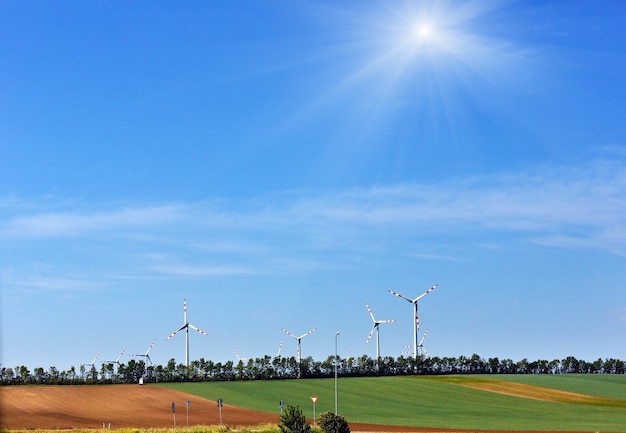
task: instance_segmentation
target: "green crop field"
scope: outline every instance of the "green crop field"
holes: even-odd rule
[[[340,378],[338,382],[338,412],[350,422],[371,423],[384,425],[423,426],[461,429],[537,431],[544,430],[626,432],[626,375],[465,375],[461,376],[439,376]],[[268,412],[279,412],[279,401],[299,406],[309,418],[313,416],[313,405],[309,397],[317,395],[316,416],[325,411],[334,411],[334,379],[301,379],[301,380],[159,384],[212,400],[222,398],[225,404]],[[506,395],[489,390],[471,388],[477,386],[516,390],[517,395]],[[556,397],[560,401],[543,401],[542,395]]]

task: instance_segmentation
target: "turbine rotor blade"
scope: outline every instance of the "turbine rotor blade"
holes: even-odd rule
[[[414,301],[406,297],[401,294],[394,291],[388,290],[388,292],[394,295],[411,303]]]
[[[191,324],[188,324],[188,328],[189,327],[204,335],[208,335],[207,336],[209,335],[204,331],[198,328]]]
[[[295,337],[299,340],[311,334],[316,331],[316,328],[314,328],[310,330],[304,334],[299,337]]]
[[[154,339],[152,343],[147,350],[145,354],[145,356],[148,356],[148,354],[151,350],[156,342],[156,339]]]
[[[297,337],[289,331],[287,329],[283,328],[282,327],[282,331],[285,332],[285,333],[293,338],[298,339],[298,337]]]
[[[95,362],[100,355],[100,352],[98,352],[98,353],[93,360],[92,363],[88,364],[84,364],[86,365],[90,365],[92,366],[96,363]]]
[[[182,326],[182,327],[175,331],[166,338],[166,340],[168,340],[175,336],[177,333],[184,329],[188,327],[188,324],[186,324]]]
[[[375,321],[376,323],[376,320],[374,316],[372,311],[367,303],[365,304],[370,316],[371,316],[371,317],[374,323]]]
[[[435,284],[435,285],[431,287],[427,290],[421,295],[416,298],[412,301],[414,303],[418,301],[428,294],[436,288],[437,288],[438,284]]]
[[[376,329],[377,325],[375,323],[371,330],[367,338],[366,343],[367,344],[369,343],[373,334],[375,329]]]
[[[118,357],[115,362],[118,363],[119,363],[119,361],[125,352],[126,350],[126,346],[122,351]]]
[[[422,339],[420,341],[419,346],[422,346],[423,342],[426,337],[428,333],[428,328],[423,335]]]

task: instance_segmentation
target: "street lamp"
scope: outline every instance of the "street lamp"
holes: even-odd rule
[[[334,370],[335,392],[335,415],[337,415],[338,411],[338,397],[337,378],[337,364],[338,360],[337,349],[337,340],[340,333],[341,332],[337,331],[335,337],[335,355]]]

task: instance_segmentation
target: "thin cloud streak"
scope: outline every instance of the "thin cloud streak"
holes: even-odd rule
[[[257,274],[261,273],[258,269],[232,266],[208,265],[169,264],[169,265],[153,265],[150,270],[156,272],[170,275],[196,277],[199,276],[217,276],[234,275]]]
[[[203,245],[210,250],[218,250],[225,244],[231,253],[251,254],[255,251],[263,251],[270,245],[292,242],[300,238],[317,239],[332,249],[334,236],[358,236],[362,231],[382,228],[391,233],[428,229],[450,234],[470,229],[521,234],[540,244],[567,247],[591,246],[617,252],[626,249],[626,169],[625,164],[597,161],[576,167],[546,168],[532,172],[455,179],[444,182],[418,185],[410,184],[346,190],[335,193],[290,192],[286,194],[255,198],[253,206],[248,201],[243,208],[237,201],[223,201],[220,205],[196,203],[127,208],[96,213],[63,212],[24,216],[17,215],[0,225],[0,236],[6,239],[29,239],[68,238],[93,235],[104,232],[147,234],[152,238],[175,237],[177,245],[184,247],[185,240],[200,235],[210,237],[213,243]],[[201,249],[203,240],[194,239],[191,244]],[[231,272],[211,269],[194,272]]]
[[[365,226],[385,226],[420,227],[426,226],[448,230],[463,229],[468,227],[523,232],[574,229],[589,233],[600,231],[622,232],[626,224],[626,167],[620,164],[597,163],[582,167],[523,174],[460,179],[439,184],[423,185],[406,185],[348,191],[336,195],[302,200],[292,210],[302,220],[357,224]]]
[[[73,212],[47,213],[31,216],[19,216],[3,225],[0,234],[6,238],[35,238],[72,237],[90,234],[103,231],[122,230],[163,225],[181,218],[181,208],[177,205],[166,205],[153,207],[137,207],[97,213],[79,213]]]
[[[74,278],[52,277],[39,276],[21,277],[14,276],[12,272],[4,272],[2,276],[3,284],[7,287],[14,287],[29,290],[38,290],[64,292],[82,292],[101,289],[100,285],[92,280],[87,278]]]

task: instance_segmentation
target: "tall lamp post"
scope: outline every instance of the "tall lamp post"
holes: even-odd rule
[[[338,411],[338,391],[337,382],[338,384],[337,377],[337,365],[338,361],[337,348],[337,340],[340,333],[341,332],[337,331],[335,337],[335,351],[334,370],[335,392],[335,415],[337,415]]]

